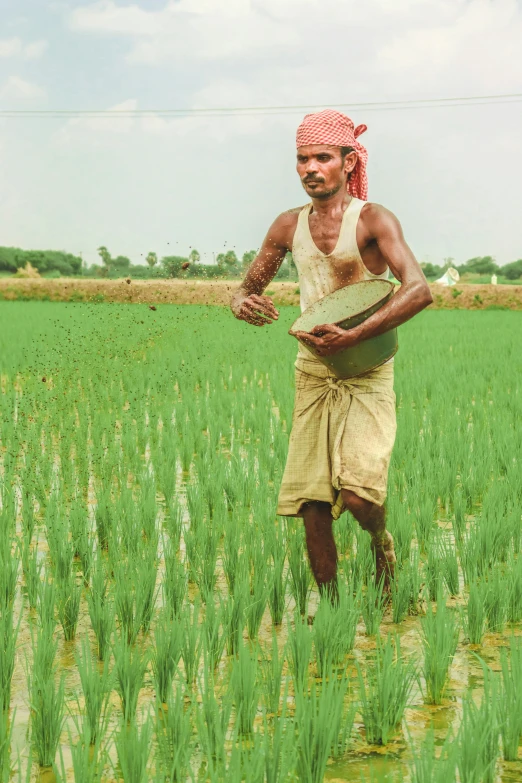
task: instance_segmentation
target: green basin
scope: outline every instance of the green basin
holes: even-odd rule
[[[298,331],[310,332],[315,326],[325,324],[334,324],[346,330],[353,328],[363,322],[390,299],[394,291],[394,285],[390,281],[380,279],[364,281],[346,286],[324,297],[305,310],[288,331],[293,335]],[[339,378],[345,379],[365,373],[381,365],[393,356],[398,348],[397,330],[395,328],[383,334],[366,340],[351,348],[347,348],[329,357],[319,356],[313,348],[303,343],[304,347],[313,354]]]

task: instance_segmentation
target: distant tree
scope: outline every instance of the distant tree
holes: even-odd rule
[[[439,277],[443,274],[444,268],[438,265],[435,265],[429,262],[425,262],[420,265],[424,274],[427,279],[435,279]]]
[[[147,254],[146,258],[146,262],[151,269],[155,267],[158,262],[157,254],[156,253],[151,251]]]
[[[241,264],[243,273],[244,272],[245,274],[248,268],[257,256],[257,250],[250,250],[243,253]]]
[[[194,248],[190,251],[189,256],[189,260],[191,264],[198,264],[200,261],[200,254],[197,250],[197,249]]]
[[[458,267],[459,274],[480,274],[478,275],[492,274],[500,270],[493,257],[489,256],[484,257],[476,257],[468,260],[465,264]]]
[[[99,254],[103,264],[102,269],[102,276],[107,277],[110,271],[112,259],[109,251],[105,246],[101,246],[97,249],[97,253]]]
[[[177,256],[168,256],[162,258],[160,263],[161,263],[165,277],[172,278],[180,277],[182,272],[182,265],[188,262],[188,258]]]
[[[517,280],[522,278],[522,259],[518,259],[518,260],[510,263],[500,268],[500,273],[506,278],[510,280]]]
[[[120,255],[113,259],[112,260],[112,266],[122,270],[128,269],[131,263],[129,258],[124,256]]]
[[[231,250],[227,251],[224,257],[225,262],[229,267],[233,266],[237,266],[239,262],[236,254],[234,250]]]

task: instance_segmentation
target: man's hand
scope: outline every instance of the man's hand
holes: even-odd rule
[[[346,348],[352,347],[360,342],[354,329],[349,330],[345,330],[333,324],[315,326],[310,332],[297,331],[292,334],[314,349],[317,354],[321,356],[330,356]]]
[[[252,294],[250,295],[241,294],[233,299],[231,305],[232,312],[238,320],[243,320],[253,325],[260,326],[267,324],[271,324],[273,320],[277,320],[279,315],[270,297],[263,295]]]

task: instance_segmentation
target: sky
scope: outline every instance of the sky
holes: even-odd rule
[[[257,249],[278,213],[308,202],[295,171],[295,131],[305,112],[331,105],[522,93],[522,4],[520,0],[221,0],[103,0],[92,1],[0,0],[0,110],[127,110],[125,117],[33,116],[0,117],[0,245],[65,250],[81,254],[88,264],[96,261],[100,244],[141,264],[148,253],[187,255],[195,246],[207,262],[224,249]],[[450,256],[459,264],[474,256],[492,255],[502,264],[521,258],[522,101],[508,103],[402,109],[366,107],[343,108],[356,124],[366,123],[368,130],[360,140],[368,149],[369,200],[385,205],[395,213],[418,260],[439,263]],[[289,113],[218,116],[191,114],[172,118],[158,115],[160,109],[205,109],[255,106],[305,106]],[[132,111],[151,110],[145,118]]]

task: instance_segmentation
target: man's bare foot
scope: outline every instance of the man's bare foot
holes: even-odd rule
[[[372,540],[371,544],[372,550],[375,554],[376,566],[376,572],[375,577],[377,585],[384,576],[383,592],[390,593],[391,586],[391,582],[394,578],[396,557],[394,550],[394,541],[391,533],[385,531],[380,541]]]

